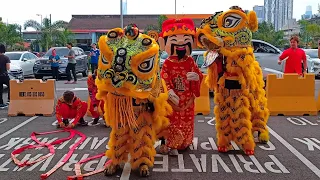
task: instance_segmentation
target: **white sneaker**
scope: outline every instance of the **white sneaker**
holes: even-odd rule
[[[172,149],[169,151],[169,155],[172,156],[178,156],[179,154],[179,153],[177,149]]]

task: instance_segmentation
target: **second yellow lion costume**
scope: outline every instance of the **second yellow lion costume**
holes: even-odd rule
[[[262,72],[258,62],[255,59],[251,45],[252,33],[258,29],[258,24],[255,12],[245,12],[240,8],[235,6],[224,12],[218,12],[203,21],[201,26],[197,31],[197,38],[200,46],[207,49],[206,56],[206,65],[208,65],[208,75],[206,81],[210,88],[214,90],[214,99],[215,105],[214,112],[216,120],[216,126],[218,142],[218,150],[221,152],[227,152],[230,148],[230,141],[233,141],[242,147],[246,154],[250,155],[254,154],[254,150],[255,144],[253,136],[253,132],[258,131],[260,143],[269,141],[269,133],[266,125],[269,117],[269,112],[267,108],[267,100],[265,96],[264,84]],[[218,66],[214,60],[218,57],[222,57],[223,75],[219,77]]]
[[[156,41],[145,34],[141,34],[135,25],[129,25],[125,29],[117,28],[110,30],[106,36],[102,36],[99,40],[99,47],[101,51],[98,66],[98,75],[96,82],[98,89],[97,98],[105,101],[105,118],[112,129],[108,145],[110,149],[106,151],[106,156],[112,160],[112,163],[107,166],[105,171],[105,175],[110,175],[114,173],[121,163],[130,161],[132,169],[140,168],[140,172],[141,176],[149,176],[149,167],[153,166],[155,151],[154,144],[157,137],[163,137],[161,130],[168,126],[169,122],[166,116],[172,112],[172,108],[167,102],[168,97],[164,83],[160,80],[159,58],[158,60],[159,47]]]

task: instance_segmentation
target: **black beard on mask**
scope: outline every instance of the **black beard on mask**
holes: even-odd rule
[[[178,58],[179,60],[183,58],[186,54],[186,49],[184,50],[176,50],[176,52],[178,56]]]
[[[192,47],[190,42],[187,43],[183,45],[171,44],[171,55],[172,55],[174,54],[175,46],[186,46],[186,44],[189,49],[191,53],[192,49]],[[181,59],[186,55],[187,49],[183,50],[176,50],[177,55],[179,60]]]

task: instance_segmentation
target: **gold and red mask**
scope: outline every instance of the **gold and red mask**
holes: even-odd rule
[[[178,59],[182,59],[184,56],[189,55],[191,54],[193,46],[196,45],[194,35],[195,37],[195,28],[193,20],[189,18],[185,18],[181,19],[169,19],[163,22],[162,27],[162,31],[160,34],[159,40],[160,48],[162,51],[166,51],[170,56],[178,56]]]

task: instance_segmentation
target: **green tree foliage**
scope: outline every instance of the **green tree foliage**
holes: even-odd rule
[[[168,19],[167,16],[163,15],[160,15],[158,19],[158,32],[161,32],[162,30],[162,25],[164,21]]]
[[[157,25],[147,25],[145,29],[144,28],[144,33],[146,33],[151,30],[154,30],[159,32],[159,34],[162,30],[162,25],[164,21],[168,19],[167,16],[163,15],[160,15],[158,18],[158,20]]]
[[[276,31],[271,23],[263,22],[261,23],[259,23],[258,30],[259,31],[254,32],[253,35],[253,39],[262,40],[271,44],[278,47],[283,47],[286,42],[287,41],[283,39],[284,35],[284,32],[282,31]]]
[[[148,31],[152,30],[156,30],[157,32],[158,28],[156,25],[150,25],[150,24],[146,26],[144,30],[144,33],[147,34],[148,32]]]
[[[300,20],[299,22],[300,28],[300,35],[299,33],[302,43],[303,46],[308,47],[316,48],[317,47],[317,43],[320,38],[320,25],[315,23],[312,23],[308,21],[304,20]]]
[[[9,50],[13,48],[15,44],[20,43],[22,42],[21,33],[21,29],[20,25],[16,24],[9,24],[7,25],[1,22],[0,23],[0,43],[3,43]]]
[[[34,20],[29,20],[24,23],[24,29],[30,27],[40,32],[39,37],[38,41],[41,47],[47,50],[52,46],[64,46],[67,42],[71,41],[70,42],[74,41],[74,36],[66,27],[67,22],[63,21],[58,21],[51,23],[49,18],[44,18],[42,24],[41,24]]]

